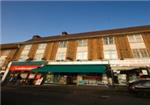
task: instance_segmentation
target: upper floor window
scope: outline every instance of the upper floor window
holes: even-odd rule
[[[39,44],[38,46],[38,50],[44,50],[46,46],[45,42],[44,44]]]
[[[28,58],[28,54],[32,45],[26,45],[21,53],[20,58],[20,60],[24,60]]]
[[[61,41],[63,42],[59,42],[59,48],[66,48],[67,46],[67,41]]]
[[[104,38],[103,36],[103,41],[104,45],[107,45],[114,44],[114,38],[109,36],[105,36]]]
[[[32,45],[26,45],[24,48],[24,50],[30,50],[30,49]]]
[[[87,46],[87,40],[78,40],[78,47],[80,47]]]
[[[77,60],[87,60],[88,53],[86,52],[88,51],[78,51],[76,57]]]
[[[143,40],[142,41],[142,36],[139,34],[135,35],[128,35],[129,42],[132,43],[142,42]]]
[[[56,60],[65,60],[66,55],[65,52],[58,52],[56,55]]]
[[[118,58],[117,53],[117,51],[115,50],[105,50],[104,53],[104,58],[107,59],[117,59]]]
[[[132,49],[133,55],[134,58],[138,58],[149,57],[146,49]]]
[[[35,54],[34,59],[37,60],[41,60],[43,57],[46,46],[45,42],[44,44],[40,44],[39,43],[38,48]]]

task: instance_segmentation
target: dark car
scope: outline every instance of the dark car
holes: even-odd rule
[[[146,95],[148,95],[149,97],[150,93],[150,79],[141,79],[143,80],[138,80],[134,82],[128,84],[128,89],[130,93],[140,96],[141,94],[141,96]]]

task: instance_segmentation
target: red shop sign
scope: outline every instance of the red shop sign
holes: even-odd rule
[[[10,67],[10,70],[13,71],[29,71],[35,68],[41,67],[38,65],[14,65]]]

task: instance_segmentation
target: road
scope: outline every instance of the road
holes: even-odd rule
[[[112,88],[89,86],[23,86],[11,87],[3,86],[1,89],[1,104],[4,105],[149,105],[150,101],[149,102],[149,98],[143,97],[136,97],[128,93],[126,88]]]

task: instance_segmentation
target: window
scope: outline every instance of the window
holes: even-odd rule
[[[86,51],[78,51],[77,54],[76,59],[79,60],[87,60],[87,55],[88,55]]]
[[[114,44],[114,40],[113,37],[105,36],[104,38],[103,36],[103,41],[104,45],[107,45]]]
[[[28,54],[32,45],[26,45],[23,50],[21,54],[19,59],[21,60],[25,60],[28,59]]]
[[[63,42],[59,42],[59,48],[63,48],[67,47],[67,42],[65,41],[61,41]]]
[[[38,50],[44,50],[46,48],[46,44],[39,44],[38,46]]]
[[[129,42],[132,43],[142,42],[142,36],[140,35],[128,35]]]
[[[148,57],[148,54],[146,49],[132,49],[133,54],[134,58],[139,58]]]
[[[56,60],[65,60],[65,52],[58,52],[56,56]]]
[[[118,58],[117,53],[117,51],[115,50],[107,50],[105,51],[104,52],[104,58],[107,59],[117,59]]]
[[[30,50],[30,49],[32,45],[26,45],[24,48],[24,50]]]
[[[35,58],[34,56],[35,60],[41,60],[43,57],[43,53],[36,53]]]
[[[34,59],[37,60],[41,60],[43,57],[45,49],[47,44],[40,44],[39,43],[38,48],[35,54]]]
[[[87,46],[87,40],[78,40],[78,47],[80,47]]]

